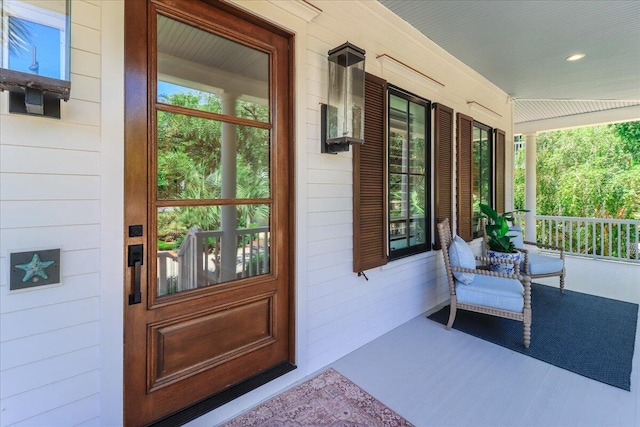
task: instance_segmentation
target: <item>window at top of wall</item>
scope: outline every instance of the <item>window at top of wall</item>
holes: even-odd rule
[[[431,207],[431,167],[430,163],[431,157],[430,129],[431,123],[431,105],[429,101],[390,86],[388,93],[388,181],[389,260],[427,251],[431,248],[431,221],[430,217]]]

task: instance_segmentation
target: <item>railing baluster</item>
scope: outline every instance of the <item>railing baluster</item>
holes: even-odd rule
[[[626,224],[626,243],[627,241],[626,250],[625,259],[631,259],[630,254],[631,243],[630,240],[630,224]]]
[[[592,225],[591,230],[592,228],[592,253],[595,259],[596,255],[597,257],[596,242],[596,221],[592,221],[591,223]]]
[[[617,258],[620,258],[621,248],[621,224],[619,223],[617,223]]]
[[[569,220],[569,241],[570,245],[569,252],[573,252],[573,221],[571,220]]]
[[[601,221],[600,224],[600,255],[602,256],[606,255],[604,253],[604,247],[605,249],[604,242],[604,222]]]

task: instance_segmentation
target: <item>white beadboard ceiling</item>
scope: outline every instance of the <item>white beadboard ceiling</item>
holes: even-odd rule
[[[640,105],[640,1],[545,1],[541,0],[495,1],[475,0],[471,1],[377,0],[382,4],[425,35],[445,50],[489,80],[516,100],[514,120],[516,124],[607,110],[622,109]],[[578,62],[567,62],[564,58],[575,53],[583,53],[587,56]]]

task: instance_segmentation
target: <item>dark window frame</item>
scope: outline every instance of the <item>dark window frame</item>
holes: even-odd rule
[[[424,98],[411,93],[389,83],[387,90],[387,138],[386,142],[387,168],[387,196],[388,204],[387,209],[388,257],[389,261],[429,251],[432,249],[432,210],[434,203],[432,189],[432,147],[432,102]],[[423,176],[425,181],[424,232],[424,242],[414,245],[410,244],[411,236],[407,237],[409,245],[398,249],[392,249],[391,216],[391,172],[390,157],[391,145],[390,140],[392,136],[391,96],[399,97],[407,101],[408,109],[412,102],[425,108],[424,151],[424,161],[425,169],[423,174],[412,173],[408,166],[406,172],[400,173],[407,176],[407,185],[409,185],[411,176]],[[410,235],[411,212],[410,205],[410,192],[407,191],[406,209],[405,228]],[[409,126],[409,122],[407,117],[407,129]],[[411,140],[408,134],[407,141]]]
[[[483,141],[482,134],[486,132],[488,148],[488,154],[487,158],[489,163],[487,176],[479,178],[488,180],[488,200],[480,200],[481,203],[486,203],[496,210],[496,195],[497,191],[496,184],[496,146],[495,129],[480,122],[474,120],[472,124],[472,166],[472,198],[475,194],[476,182],[475,169],[476,149],[475,128],[480,129],[481,135],[479,139]],[[475,238],[480,236],[477,224],[477,221],[473,220],[473,237]],[[474,204],[472,199],[472,215],[474,216],[479,212],[473,209]],[[481,171],[482,165],[476,169]],[[483,152],[482,147],[479,151]],[[482,162],[482,157],[479,162]]]

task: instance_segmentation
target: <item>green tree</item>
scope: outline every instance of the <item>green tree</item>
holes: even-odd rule
[[[537,136],[537,213],[541,215],[552,215],[586,217],[635,218],[640,217],[640,121],[613,125],[598,126],[543,133]],[[514,208],[524,208],[524,150],[520,150],[515,157],[514,182]]]

